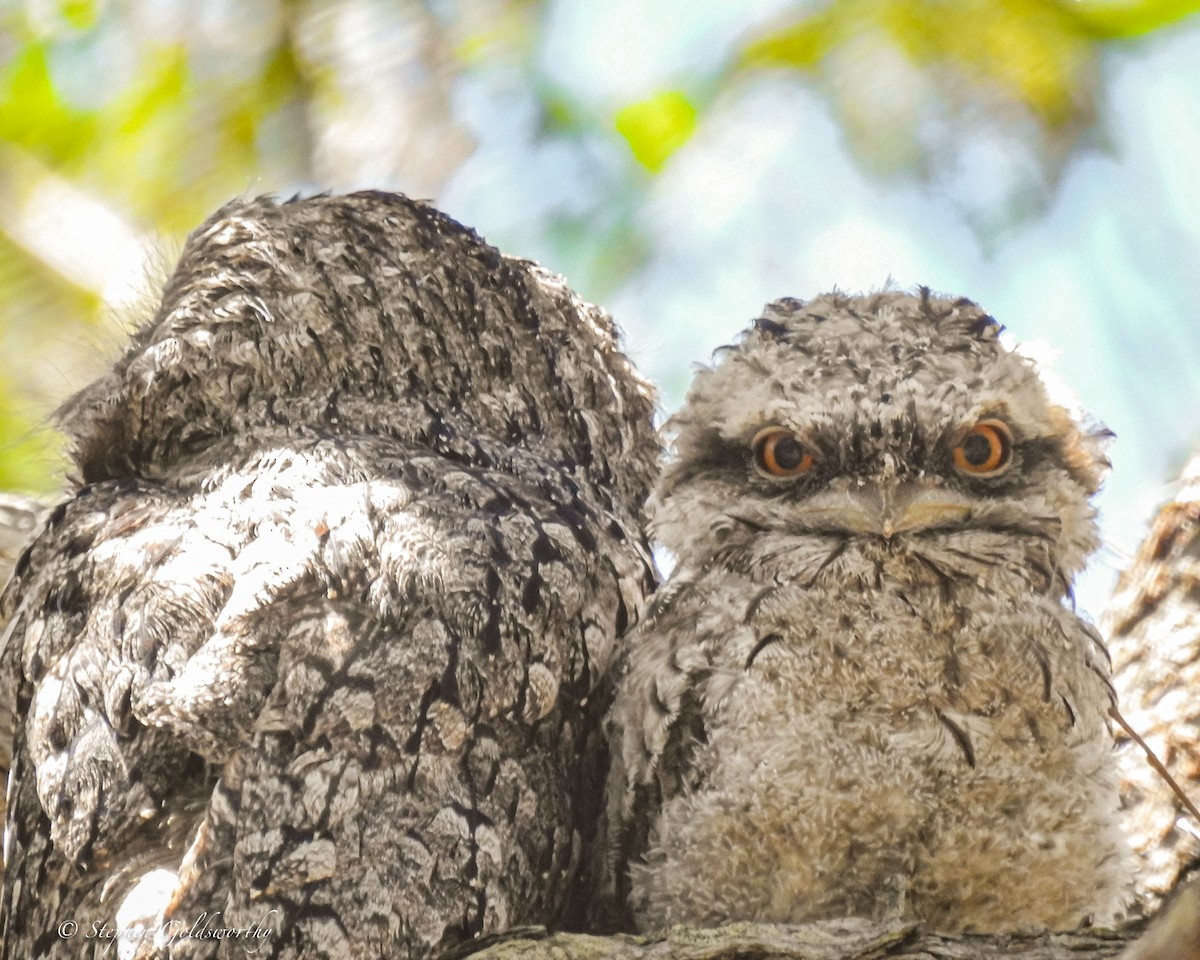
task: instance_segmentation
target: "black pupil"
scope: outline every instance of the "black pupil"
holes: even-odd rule
[[[792,470],[798,468],[804,461],[804,449],[793,437],[785,437],[778,440],[773,447],[773,453],[775,461],[778,467],[784,470]]]
[[[987,463],[992,454],[992,446],[988,439],[980,434],[973,434],[965,439],[962,445],[964,459],[973,466],[981,466]]]

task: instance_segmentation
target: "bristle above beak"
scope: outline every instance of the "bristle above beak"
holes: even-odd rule
[[[880,536],[888,540],[900,534],[957,525],[969,517],[972,507],[965,497],[943,487],[910,481],[898,483],[869,482],[843,490],[832,490],[815,495],[806,502],[801,514],[812,529],[837,530],[855,534]]]

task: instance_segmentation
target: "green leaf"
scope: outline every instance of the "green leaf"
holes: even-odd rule
[[[1064,12],[1078,20],[1087,31],[1097,38],[1115,40],[1139,37],[1176,23],[1200,11],[1200,0],[1137,0],[1131,2],[1099,2],[1095,0],[1057,0]]]
[[[86,154],[92,143],[96,130],[94,116],[72,108],[60,99],[55,89],[49,66],[48,47],[40,42],[29,42],[0,71],[0,139],[20,146],[51,165],[65,164]]]
[[[91,28],[95,25],[99,15],[98,5],[92,0],[61,0],[59,7],[60,13],[64,21],[76,30],[85,30]]]
[[[786,67],[801,70],[809,70],[818,65],[839,39],[838,27],[841,19],[832,11],[825,11],[766,34],[747,44],[740,54],[740,66],[750,68]]]
[[[649,171],[658,172],[675,152],[689,140],[695,129],[697,120],[696,108],[681,91],[665,91],[645,100],[627,106],[618,111],[615,118],[615,129],[627,142],[636,160]]]
[[[61,441],[43,425],[36,424],[14,412],[10,397],[0,395],[0,482],[0,489],[52,493],[59,485],[59,475],[62,469]]]

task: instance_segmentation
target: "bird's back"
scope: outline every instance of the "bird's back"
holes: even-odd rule
[[[579,864],[593,836],[605,747],[599,729],[619,637],[635,620],[650,577],[639,512],[655,456],[647,390],[617,350],[610,321],[532,265],[506,259],[450,219],[398,196],[363,194],[279,204],[262,200],[229,206],[193,235],[155,321],[105,379],[82,393],[67,411],[82,480],[20,561],[5,600],[10,617],[3,658],[16,718],[3,906],[5,957],[101,955],[145,929],[144,949],[179,956],[227,955],[231,930],[256,939],[256,956],[421,958],[437,947],[522,922],[566,923],[587,899]]]

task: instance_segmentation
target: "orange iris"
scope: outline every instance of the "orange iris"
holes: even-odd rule
[[[752,440],[752,448],[757,469],[766,476],[782,478],[796,477],[807,473],[815,464],[815,457],[796,437],[791,431],[780,427],[768,427],[758,432]]]
[[[973,426],[952,450],[954,466],[963,473],[981,477],[995,476],[1004,471],[1011,463],[1013,444],[1012,434],[1007,425],[998,420],[985,420]]]

